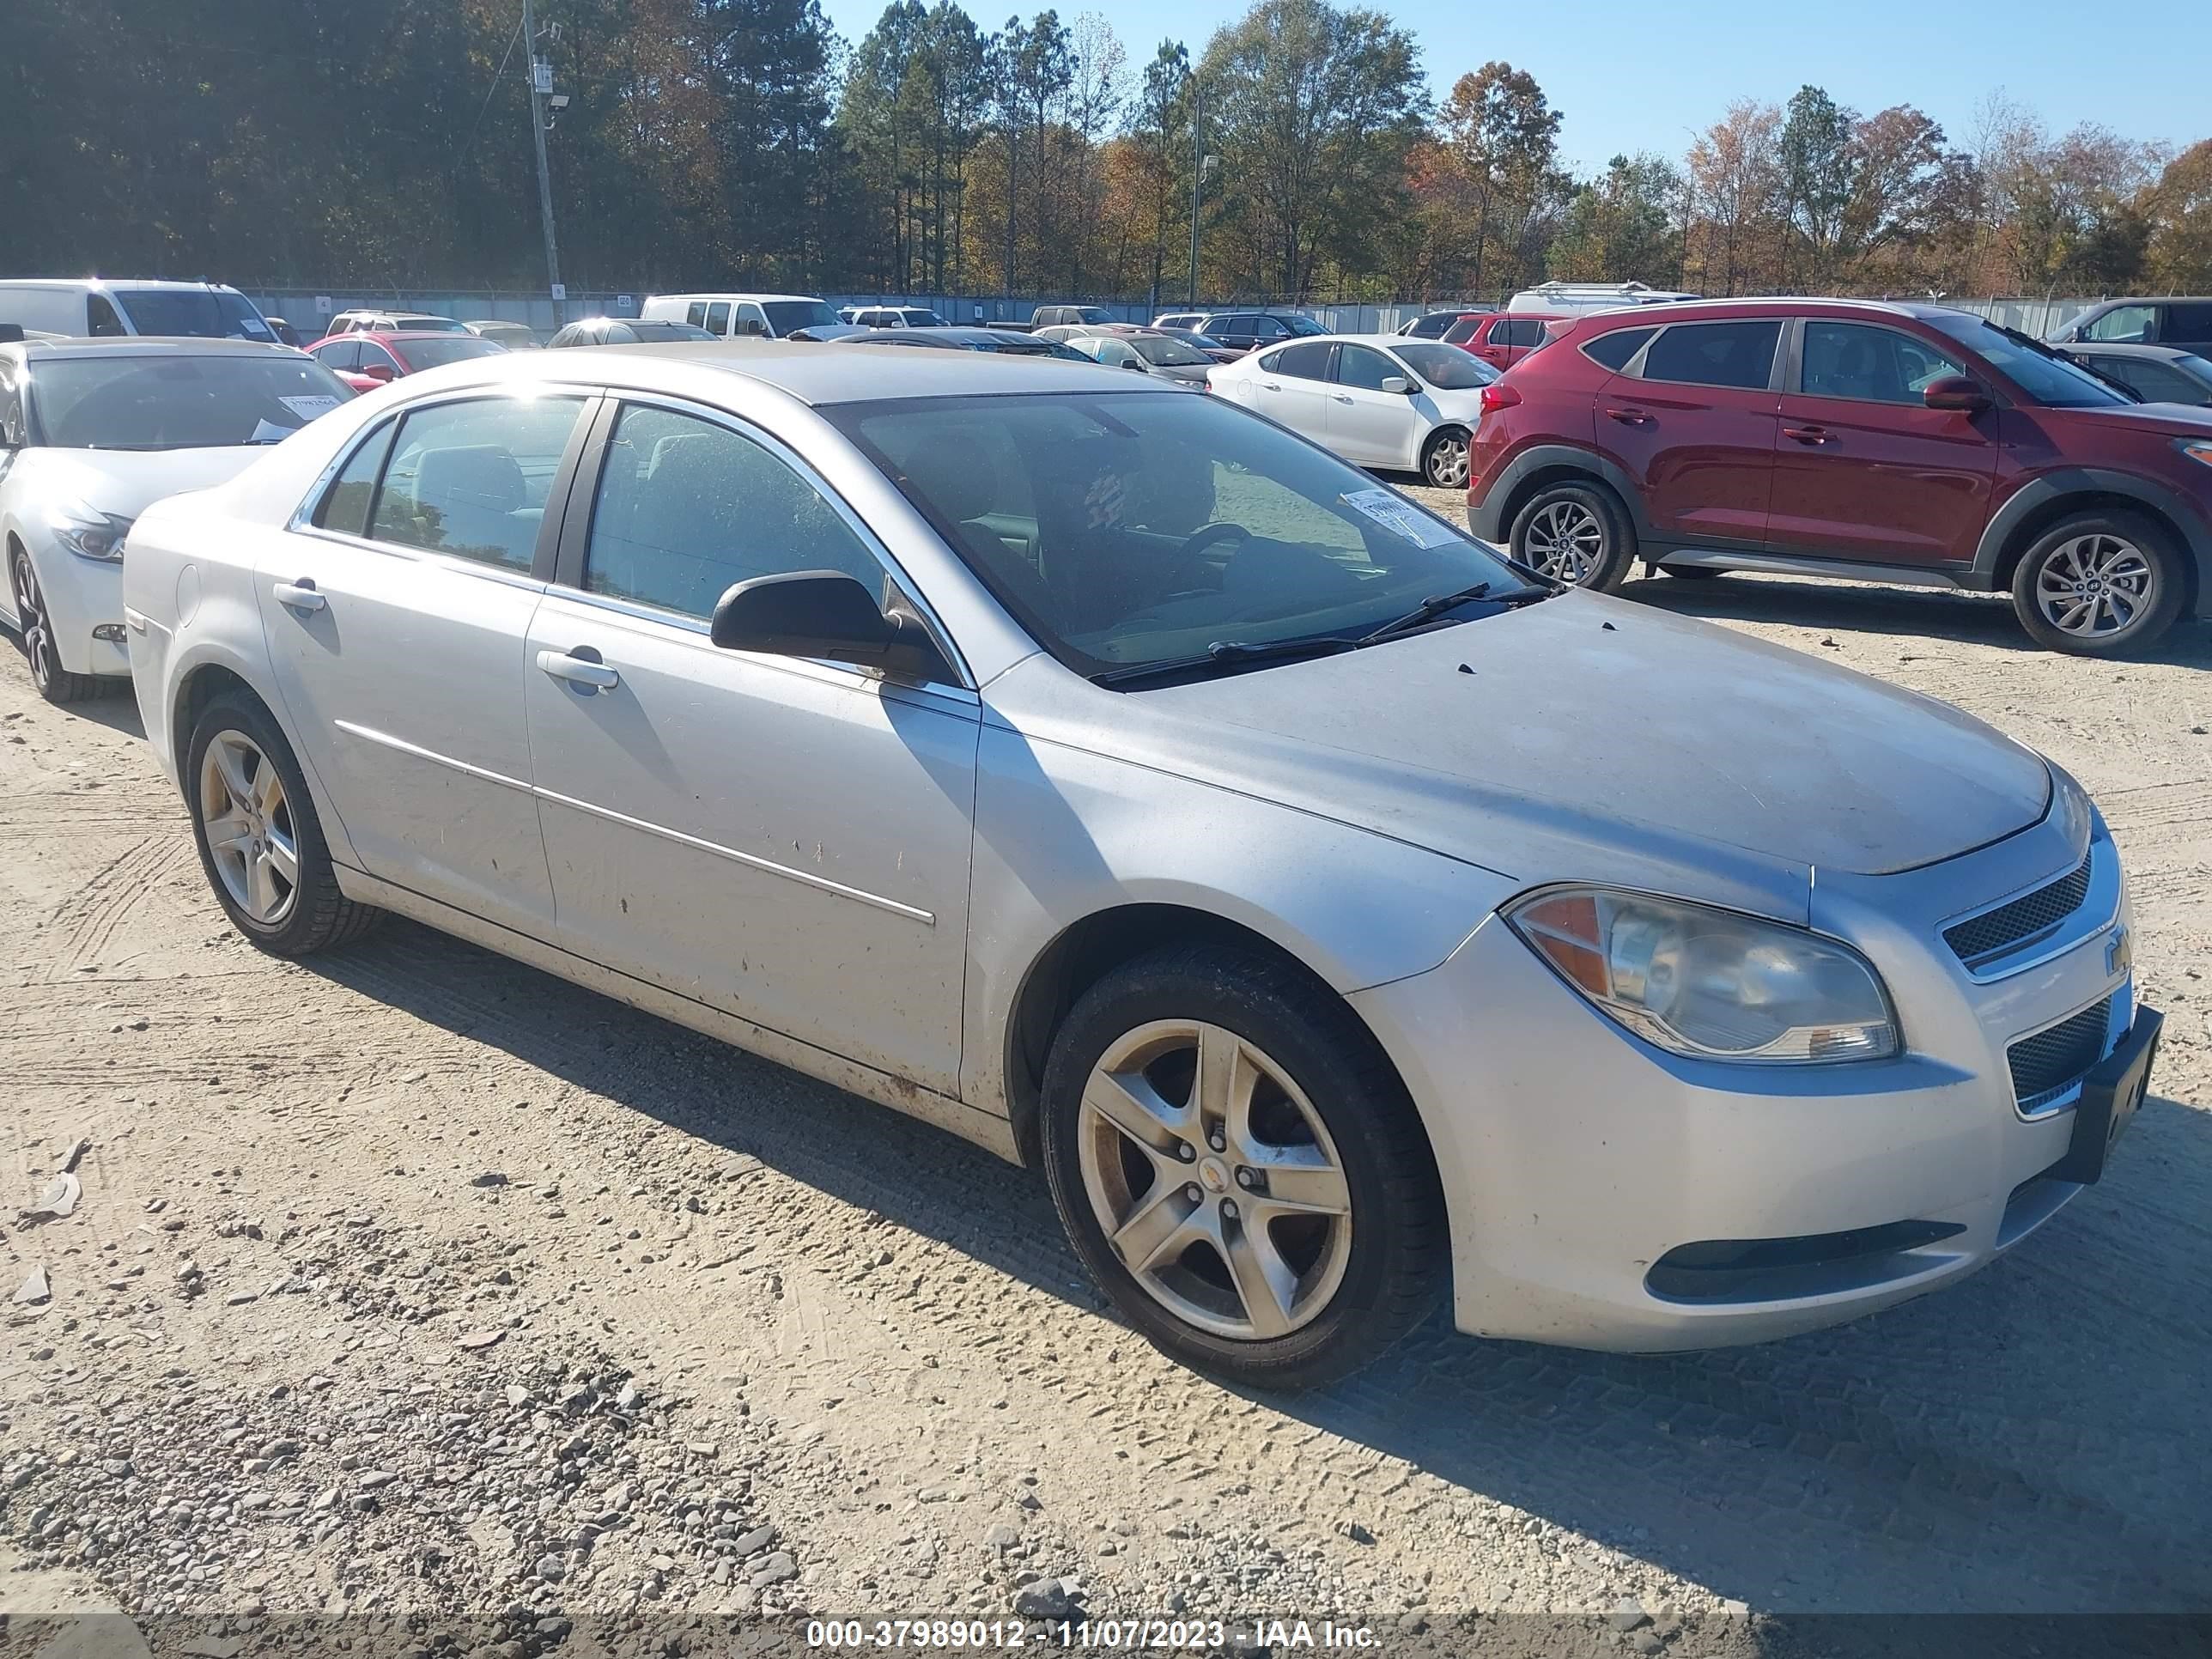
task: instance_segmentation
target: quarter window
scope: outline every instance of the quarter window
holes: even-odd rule
[[[545,504],[583,399],[557,397],[481,398],[438,404],[409,413],[401,423],[374,504],[369,534],[373,538],[520,571],[531,569]]]
[[[1921,404],[1927,385],[1936,379],[1965,374],[1963,367],[1921,341],[1890,330],[1854,324],[1808,320],[1804,328],[1802,383],[1804,395],[1905,404]]]
[[[1601,366],[1617,372],[1621,371],[1656,331],[1651,328],[1620,330],[1598,337],[1584,343],[1581,349],[1585,356]]]
[[[365,535],[378,477],[386,458],[395,426],[387,421],[367,441],[361,444],[334,478],[312,519],[316,526],[353,536]]]
[[[603,467],[586,552],[584,585],[588,590],[705,620],[730,586],[761,576],[830,569],[853,575],[881,596],[885,573],[870,550],[814,485],[764,447],[726,428],[694,416],[646,405],[627,405],[618,416]]]
[[[1662,331],[1647,350],[1642,374],[1644,380],[1741,389],[1762,389],[1769,385],[1781,326],[1779,321],[1743,321],[1675,325]]]
[[[1360,345],[1343,344],[1339,347],[1334,378],[1340,384],[1358,388],[1381,391],[1384,379],[1395,376],[1401,380],[1407,379],[1405,371],[1381,352]]]

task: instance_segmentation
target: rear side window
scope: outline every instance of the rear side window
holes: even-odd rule
[[[1464,344],[1474,339],[1488,319],[1477,317],[1455,320],[1449,325],[1443,337],[1448,343]]]
[[[707,307],[705,302],[691,302],[687,307],[686,320],[694,326],[704,326]]]
[[[727,336],[731,307],[727,302],[714,302],[708,305],[707,319],[703,325],[711,332],[719,337]]]
[[[1663,331],[1646,352],[1643,371],[1644,380],[1741,389],[1759,389],[1769,386],[1781,328],[1779,320],[1747,320],[1669,326]]]
[[[2166,305],[2159,331],[2159,339],[2160,343],[2194,346],[2212,345],[2212,303],[2188,303]]]
[[[1281,349],[1263,359],[1261,366],[1270,371],[1297,378],[1321,380],[1328,379],[1331,347],[1327,343],[1304,343]]]
[[[1492,331],[1492,343],[1511,347],[1533,347],[1542,342],[1545,325],[1540,319],[1525,318],[1503,321]]]
[[[583,400],[576,397],[473,398],[415,410],[403,420],[374,503],[369,533],[372,538],[523,572],[532,566],[544,506]]]
[[[1620,330],[1600,336],[1584,343],[1580,349],[1585,356],[1615,373],[1621,371],[1656,331],[1648,328]]]
[[[365,441],[359,445],[329,486],[311,521],[319,527],[358,537],[366,535],[377,481],[386,459],[397,423],[386,421]]]

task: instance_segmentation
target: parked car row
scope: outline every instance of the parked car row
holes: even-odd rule
[[[120,581],[119,602],[71,613],[34,593],[28,635],[112,617],[152,750],[179,784],[212,898],[246,939],[286,957],[343,945],[390,911],[445,929],[945,1127],[1043,1175],[1075,1249],[1129,1322],[1173,1356],[1255,1387],[1311,1384],[1373,1360],[1445,1290],[1457,1326],[1485,1335],[1644,1352],[1757,1340],[1836,1323],[1953,1283],[2019,1243],[2102,1174],[2148,1089],[2160,1019],[2136,1000],[2123,867],[2099,812],[2065,772],[1963,715],[1799,654],[1541,575],[1249,407],[1059,354],[1108,333],[970,350],[924,329],[729,349],[489,352],[402,378],[355,402],[317,362],[276,347],[45,342],[0,350],[12,489],[56,470],[32,513],[43,558]],[[1498,414],[1578,408],[1580,442],[1615,409],[1730,431],[1645,471],[1696,514],[1694,477],[1759,444],[1759,404],[1814,376],[1825,429],[1864,443],[1888,374],[1979,373],[1989,407],[1919,404],[1932,445],[1953,420],[2044,420],[2029,371],[1907,311],[1675,307],[1591,317],[1504,375],[1442,342],[1377,336],[1288,339],[1211,374],[1267,386],[1403,419],[1375,453],[1413,455],[1415,410],[1486,393],[1475,490],[1549,487]],[[43,527],[86,473],[149,465],[116,437],[172,445],[277,443],[246,471],[147,507],[118,495],[55,534]],[[2036,359],[2087,395],[2064,418],[2158,426],[2084,374]],[[1926,357],[1865,363],[1814,324],[1889,329]],[[234,364],[273,378],[195,399],[198,377]],[[154,383],[105,391],[103,362]]]

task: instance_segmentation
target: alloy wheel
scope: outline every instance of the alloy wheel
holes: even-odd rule
[[[50,623],[46,617],[36,577],[27,558],[20,553],[11,562],[14,605],[22,645],[34,682],[42,693],[49,693],[61,676],[62,666]]]
[[[2060,544],[2045,560],[2036,576],[2033,599],[2043,617],[2052,628],[2075,637],[2099,638],[2123,632],[2158,602],[2160,575],[2156,564],[2142,550],[2124,538],[2102,531],[2080,535]]]
[[[1109,1245],[1138,1285],[1179,1321],[1223,1337],[1260,1340],[1284,1336],[1319,1317],[1334,1298],[1349,1261],[1352,1222],[1350,1188],[1338,1152],[1319,1114],[1285,1070],[1255,1045],[1223,1027],[1197,1021],[1152,1021],[1126,1033],[1103,1054],[1085,1082],[1076,1149],[1086,1194]]]
[[[204,749],[198,781],[199,803],[206,842],[216,872],[232,902],[257,924],[274,927],[283,923],[296,901],[300,873],[295,826],[282,778],[271,759],[252,738],[233,728],[216,733]]]
[[[1448,435],[1437,440],[1431,447],[1427,468],[1429,482],[1435,487],[1450,489],[1466,488],[1469,474],[1469,449],[1468,438],[1459,435]]]
[[[1556,501],[1539,509],[1530,520],[1523,538],[1522,562],[1552,580],[1579,586],[1596,570],[1604,555],[1605,528],[1595,512],[1577,501]]]

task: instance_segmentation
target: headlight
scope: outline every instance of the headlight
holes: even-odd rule
[[[2183,442],[2179,446],[2185,455],[2199,463],[2212,467],[2212,441],[2191,441]]]
[[[118,515],[103,513],[79,505],[56,513],[49,521],[58,540],[70,552],[88,559],[109,562],[121,562],[125,538],[135,520]]]
[[[1849,948],[1806,932],[1697,904],[1597,888],[1549,889],[1523,900],[1504,913],[1512,928],[1579,993],[1628,1030],[1671,1053],[1693,1058],[1777,1063],[1815,1063],[1887,1057],[1899,1051],[1899,1036],[1886,994],[1872,967]]]

